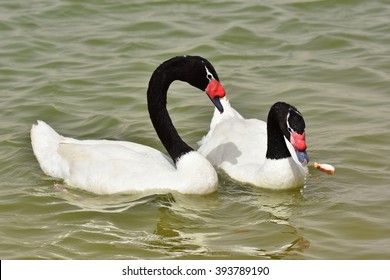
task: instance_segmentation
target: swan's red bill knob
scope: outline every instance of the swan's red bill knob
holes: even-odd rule
[[[306,146],[305,136],[305,132],[304,132],[301,134],[299,134],[293,131],[291,134],[290,138],[290,142],[293,146],[296,152],[298,159],[303,165],[307,165],[309,161],[309,158],[306,151],[307,145]]]
[[[291,134],[290,139],[291,144],[292,144],[295,149],[301,151],[305,151],[307,147],[305,140],[305,132],[304,132],[301,134],[299,134],[293,131]]]
[[[211,80],[206,88],[205,92],[209,97],[213,103],[215,107],[219,110],[220,113],[223,113],[224,110],[222,105],[219,99],[225,97],[226,93],[224,88],[219,81],[212,79],[214,80]]]

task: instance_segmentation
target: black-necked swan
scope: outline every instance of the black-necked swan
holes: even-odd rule
[[[33,151],[44,173],[53,177],[63,179],[68,186],[81,189],[99,194],[110,194],[122,192],[133,192],[171,190],[186,194],[206,194],[216,191],[218,183],[217,173],[208,160],[190,147],[181,139],[172,123],[166,107],[167,93],[170,84],[176,80],[184,81],[206,93],[219,111],[223,111],[219,98],[225,97],[225,91],[219,81],[218,75],[211,63],[202,57],[194,56],[180,56],[168,60],[163,63],[155,70],[150,79],[147,94],[148,109],[151,120],[158,136],[168,152],[170,157],[155,149],[147,146],[131,142],[103,140],[79,140],[61,136],[42,120],[32,126],[31,137]]]
[[[256,119],[245,119],[233,108],[225,97],[221,99],[221,103],[224,108],[224,113],[214,113],[208,134],[199,142],[200,146],[198,152],[203,155],[215,166],[223,170],[234,180],[251,184],[258,187],[278,190],[298,188],[304,185],[307,169],[308,157],[306,152],[305,129],[305,122],[300,112],[294,107],[286,103],[280,102],[275,103],[271,108],[266,122]]]

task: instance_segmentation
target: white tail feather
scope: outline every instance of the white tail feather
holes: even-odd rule
[[[37,124],[32,125],[31,134],[31,140],[33,151],[42,169],[45,173],[50,176],[63,179],[68,171],[67,164],[61,157],[58,153],[58,148],[60,142],[65,140],[66,138],[60,135],[55,131],[49,125],[42,121],[37,121]]]

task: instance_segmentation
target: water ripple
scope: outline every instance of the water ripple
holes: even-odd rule
[[[387,258],[388,231],[389,191],[388,143],[390,127],[388,118],[390,105],[388,97],[389,81],[390,6],[385,1],[333,0],[305,1],[214,1],[210,3],[195,1],[54,1],[40,0],[32,2],[4,0],[0,4],[0,123],[0,219],[2,226],[0,233],[1,256],[6,259],[152,259],[231,258],[278,259]],[[77,138],[128,140],[152,146],[164,151],[149,120],[146,105],[146,88],[151,72],[163,61],[173,56],[184,54],[202,55],[212,61],[234,107],[246,117],[266,118],[270,105],[280,100],[292,103],[300,109],[306,120],[309,152],[312,159],[336,164],[336,175],[321,174],[312,168],[305,188],[298,192],[268,192],[232,181],[220,172],[220,191],[209,196],[195,197],[176,194],[154,194],[99,196],[72,189],[64,192],[53,190],[53,185],[62,183],[43,174],[32,152],[29,136],[31,125],[38,119],[45,120],[62,134]],[[183,138],[192,146],[207,132],[213,109],[207,99],[182,83],[174,83],[167,102],[174,122]]]

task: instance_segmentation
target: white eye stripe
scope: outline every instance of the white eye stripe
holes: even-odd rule
[[[209,81],[214,80],[215,79],[213,75],[205,65],[205,67],[207,75],[206,76]]]
[[[289,111],[286,118],[287,130],[291,133],[294,131],[289,124],[290,110]]]
[[[288,113],[286,119],[287,130],[291,133],[293,132],[297,132],[293,129],[292,128],[289,123],[290,113],[292,111],[293,111],[303,118],[301,114],[301,113],[296,110],[292,108],[289,108]],[[304,126],[303,128],[303,132],[305,130]]]
[[[298,114],[298,115],[302,117],[302,114],[298,111],[290,107],[289,110],[288,117],[291,111],[293,111]]]

